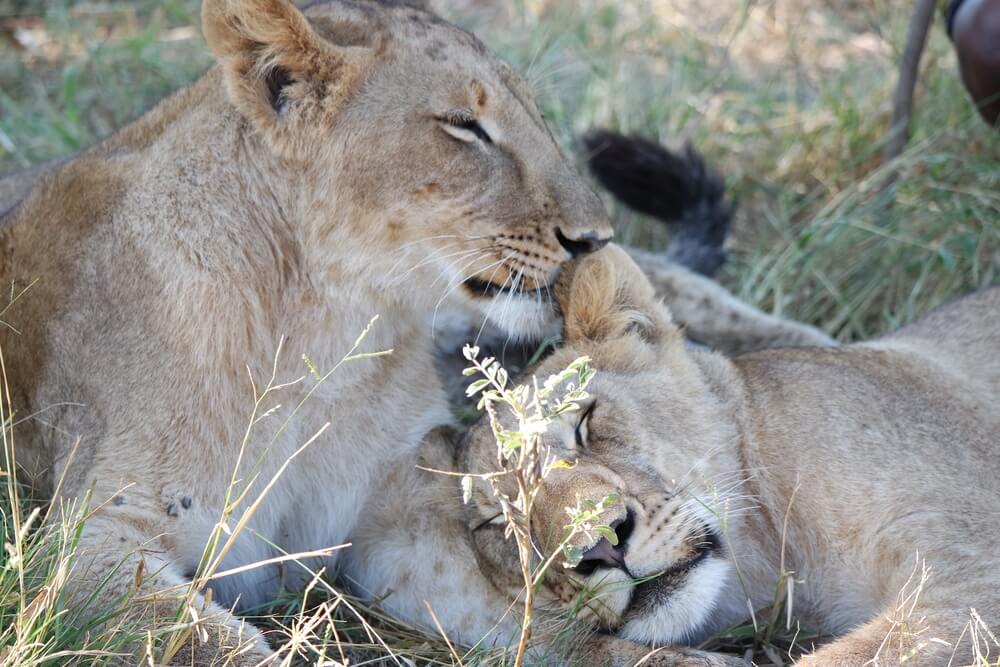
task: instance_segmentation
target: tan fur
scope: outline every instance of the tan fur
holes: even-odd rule
[[[19,421],[15,433],[19,464],[43,492],[61,481],[59,502],[81,502],[90,494],[93,512],[82,538],[75,587],[88,594],[109,574],[96,606],[127,598],[150,628],[173,622],[181,591],[219,517],[255,399],[275,368],[276,383],[305,378],[263,399],[238,472],[239,487],[255,479],[230,526],[302,445],[327,429],[291,462],[221,564],[223,570],[278,555],[268,541],[291,553],[345,543],[356,524],[362,502],[392,459],[412,453],[426,429],[449,420],[448,406],[432,366],[431,321],[437,306],[477,308],[515,335],[534,335],[553,318],[549,303],[535,294],[486,298],[462,283],[469,277],[518,290],[544,289],[570,255],[555,237],[610,236],[601,204],[556,147],[522,81],[472,36],[404,3],[335,2],[315,5],[303,14],[284,0],[208,0],[204,7],[205,34],[219,66],[104,142],[66,163],[5,182],[0,237],[0,279],[7,294],[29,289],[4,311],[0,343]],[[207,643],[194,632],[176,662],[256,664],[272,654],[257,632],[230,617],[225,607],[255,605],[310,576],[293,564],[261,567],[212,582],[214,602],[193,601],[209,619]],[[305,354],[321,373],[333,368],[374,315],[381,316],[359,351],[393,350],[391,355],[349,362],[319,387],[302,359]],[[444,119],[458,108],[472,110],[494,138],[491,146],[454,137]]]
[[[702,636],[745,619],[748,605],[760,609],[772,603],[781,565],[796,578],[794,610],[807,625],[842,637],[802,660],[802,664],[823,665],[969,664],[974,654],[967,628],[972,608],[994,629],[1000,621],[1000,596],[996,584],[1000,563],[994,545],[1000,508],[994,489],[1000,470],[1000,414],[995,399],[1000,393],[1000,288],[991,288],[939,309],[889,337],[840,349],[805,348],[758,352],[729,361],[716,354],[685,350],[665,308],[657,303],[638,268],[619,250],[610,248],[582,261],[558,288],[566,319],[566,345],[535,371],[541,378],[586,353],[599,371],[590,388],[595,405],[587,421],[585,446],[577,449],[572,424],[546,437],[556,455],[576,462],[573,470],[556,470],[546,482],[536,520],[540,539],[567,524],[565,509],[578,498],[599,499],[613,492],[622,498],[605,516],[610,524],[631,513],[636,523],[623,555],[632,577],[663,575],[641,592],[620,569],[601,568],[581,581],[608,591],[591,604],[592,617],[622,638],[658,645]],[[497,541],[501,529],[484,528],[471,535],[484,571],[513,571],[512,553]],[[474,430],[465,463],[472,472],[492,470],[495,447],[487,428]],[[477,492],[471,510],[470,526],[496,510],[487,493]],[[560,573],[549,582],[550,599],[560,599],[559,587],[572,578]],[[704,552],[690,571],[676,569]],[[710,533],[720,548],[708,548]]]
[[[579,664],[635,665],[648,647],[693,641],[746,619],[748,608],[763,609],[772,603],[782,569],[796,581],[793,594],[795,615],[810,627],[839,638],[801,660],[802,665],[970,664],[975,650],[967,630],[973,608],[995,630],[1000,619],[995,536],[1000,509],[994,489],[1000,470],[1000,413],[994,403],[1000,389],[1000,288],[988,289],[937,310],[891,336],[842,348],[777,349],[727,359],[716,353],[690,350],[641,272],[620,249],[610,247],[566,269],[555,288],[565,316],[565,345],[531,372],[542,379],[586,354],[596,367],[581,449],[574,434],[585,411],[572,413],[545,435],[554,455],[574,463],[572,469],[553,471],[541,491],[533,524],[543,554],[565,536],[566,510],[584,499],[621,498],[602,517],[611,526],[630,516],[634,526],[624,545],[627,570],[603,566],[587,576],[553,567],[539,592],[535,655],[566,649],[551,632],[556,620],[577,604],[583,588],[597,589],[578,616],[585,623],[612,632],[580,641],[569,650]],[[488,486],[476,482],[461,532],[458,483],[428,472],[411,471],[395,492],[400,499],[419,489],[408,523],[418,525],[423,562],[443,558],[456,579],[417,567],[408,574],[408,594],[387,601],[400,616],[430,624],[416,601],[428,599],[454,641],[509,643],[516,633],[517,612],[482,617],[483,609],[500,609],[519,597],[522,585],[515,552]],[[457,462],[439,453],[429,467],[475,473],[495,471],[496,446],[487,423],[481,421],[458,448]],[[642,664],[686,666],[740,664],[740,660],[668,646]],[[407,554],[415,548],[385,523],[369,532],[382,535],[382,548]],[[596,537],[572,540],[584,550],[595,545]],[[447,449],[432,437],[423,451]],[[370,537],[355,545],[364,552],[377,541]],[[389,505],[368,516],[376,524]],[[460,595],[447,587],[464,582]],[[636,587],[632,578],[653,577]],[[430,519],[418,507],[434,507]]]

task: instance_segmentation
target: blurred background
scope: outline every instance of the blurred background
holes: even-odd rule
[[[872,336],[906,321],[949,297],[998,280],[1000,265],[1000,137],[979,120],[960,82],[940,10],[936,15],[916,88],[912,139],[903,155],[887,168],[880,162],[905,35],[913,4],[900,0],[436,0],[438,12],[478,34],[533,82],[548,121],[568,152],[576,153],[576,138],[589,127],[604,126],[653,137],[673,146],[691,140],[724,174],[740,209],[731,242],[731,260],[720,279],[739,296],[769,311],[815,323],[844,341]],[[196,78],[212,62],[198,31],[199,0],[62,2],[0,0],[0,175],[82,149],[137,116],[169,92]],[[623,211],[615,211],[621,241],[657,248],[665,246],[668,231]],[[894,187],[882,189],[887,169],[899,174]]]

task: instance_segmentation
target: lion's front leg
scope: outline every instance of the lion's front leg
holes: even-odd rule
[[[386,476],[370,496],[362,513],[363,519],[350,538],[351,546],[344,552],[343,572],[359,594],[379,601],[380,606],[396,618],[438,635],[438,625],[451,642],[461,645],[504,645],[517,637],[517,625],[510,611],[510,601],[498,588],[492,577],[480,568],[465,521],[459,480],[453,475],[457,433],[445,426],[426,433],[417,456],[405,456],[386,468]]]
[[[149,521],[156,513],[132,506],[127,514],[115,515],[116,506],[112,503],[89,518],[79,544],[76,580],[70,583],[71,604],[111,615],[113,623],[140,638],[127,649],[145,658],[151,653],[155,664],[199,666],[204,665],[228,665],[243,667],[267,664],[274,656],[260,632],[251,625],[238,619],[227,610],[198,593],[189,592],[190,585],[167,556],[166,531],[149,530],[154,524]],[[155,532],[159,537],[149,539],[148,532]],[[150,646],[153,636],[157,640]]]
[[[973,663],[972,643],[963,628],[963,624],[968,621],[967,614],[957,611],[949,614],[937,613],[916,606],[903,615],[896,613],[886,613],[795,662],[798,667],[884,667],[904,664],[925,665],[967,665]]]
[[[734,355],[768,348],[808,346],[829,346],[837,344],[833,339],[815,327],[767,314],[740,301],[713,280],[697,274],[659,255],[633,248],[626,248],[631,257],[641,268],[669,309],[675,321],[683,327],[690,338],[729,355]]]

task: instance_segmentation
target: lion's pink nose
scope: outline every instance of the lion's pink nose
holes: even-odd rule
[[[597,569],[603,567],[617,568],[627,572],[625,561],[625,555],[627,547],[627,542],[634,529],[634,518],[632,512],[628,509],[625,519],[614,522],[612,525],[619,542],[613,546],[607,538],[602,538],[592,547],[584,553],[580,561],[574,569],[579,574],[586,576],[590,575]]]

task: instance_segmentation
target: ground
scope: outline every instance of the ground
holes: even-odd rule
[[[982,124],[964,93],[940,16],[936,17],[917,87],[913,136],[906,152],[890,166],[880,162],[900,53],[912,4],[905,0],[837,1],[833,0],[439,0],[441,13],[473,30],[532,80],[547,119],[570,154],[576,152],[575,138],[590,127],[605,126],[653,137],[672,145],[691,140],[722,171],[739,206],[730,261],[720,279],[739,296],[767,310],[816,324],[843,341],[872,337],[910,320],[934,305],[1000,278],[1000,134]],[[0,175],[82,149],[139,114],[170,91],[194,79],[212,61],[198,33],[198,0],[70,2],[0,0]],[[28,641],[39,645],[14,662],[29,665],[60,650],[114,650],[115,641],[64,629],[57,620],[24,622],[32,604],[48,604],[46,589],[58,575],[58,549],[71,547],[71,538],[35,545],[22,526],[31,507],[23,502],[13,511],[10,487],[0,493],[0,520],[8,548],[0,558],[0,664]],[[342,598],[329,591],[311,595],[304,613],[300,597],[279,601],[268,611],[273,629],[320,617],[312,604],[340,619],[334,626],[320,619],[310,633],[277,630],[276,635],[299,642],[303,657],[324,649],[331,659],[341,659],[334,632],[351,645],[372,644],[372,655],[385,654]],[[760,664],[787,662],[790,633],[763,614],[757,625],[736,629],[719,644],[754,652]],[[362,612],[397,655],[451,663],[445,643],[387,622],[368,609]],[[655,248],[666,244],[666,233],[655,224],[617,209],[619,239]],[[16,545],[40,555],[23,588],[16,575],[27,560]],[[882,188],[891,173],[899,174],[894,187]]]

